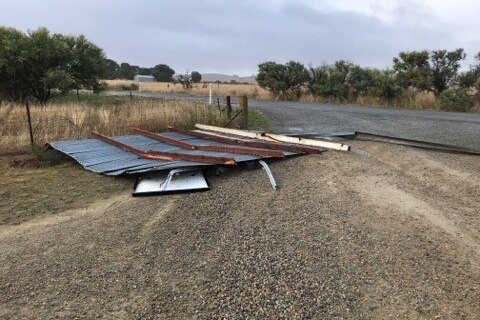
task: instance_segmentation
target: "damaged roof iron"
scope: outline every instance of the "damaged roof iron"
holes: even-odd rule
[[[241,139],[230,136],[222,136],[170,128],[169,132],[155,133],[140,129],[134,131],[141,134],[110,137],[93,131],[91,139],[60,141],[50,142],[49,146],[71,157],[81,164],[87,170],[108,175],[135,174],[151,171],[159,171],[190,167],[202,167],[214,165],[230,165],[270,158],[283,158],[303,153],[322,153],[325,149],[294,144],[260,141],[253,139]]]
[[[91,134],[94,139],[59,141],[48,143],[51,147],[73,158],[88,170],[108,175],[133,174],[141,174],[135,186],[133,195],[143,195],[160,194],[173,192],[207,190],[209,187],[203,175],[203,169],[208,166],[219,165],[230,166],[246,162],[257,162],[266,172],[273,189],[277,189],[277,184],[268,165],[263,159],[282,159],[293,155],[309,153],[318,154],[326,150],[324,146],[341,150],[344,145],[333,142],[321,142],[321,146],[310,142],[315,140],[304,139],[300,144],[297,139],[289,139],[285,142],[281,140],[289,137],[259,139],[256,133],[246,134],[247,131],[224,132],[220,134],[216,132],[190,131],[170,127],[168,132],[156,133],[137,128],[132,130],[138,135],[131,135],[111,137],[92,131]],[[166,170],[171,171],[167,176],[158,172]],[[208,126],[209,131],[215,131],[217,127]]]

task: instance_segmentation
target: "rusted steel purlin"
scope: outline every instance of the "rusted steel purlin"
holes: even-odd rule
[[[191,150],[197,149],[195,145],[176,139],[175,139],[158,134],[145,130],[137,128],[136,128],[131,129],[136,133],[137,133],[150,138],[175,146],[186,149],[193,149]]]
[[[199,145],[191,144],[187,142],[172,138],[159,134],[136,128],[134,128],[133,131],[140,134],[165,143],[187,149],[195,149],[205,151],[228,153],[253,155],[256,156],[265,157],[286,158],[283,152],[278,150],[264,149],[254,149],[236,146],[223,146],[203,145]]]
[[[157,156],[150,155],[144,151],[123,143],[101,134],[95,131],[91,131],[91,135],[96,138],[104,142],[108,143],[124,150],[135,154],[143,158],[151,160],[171,161],[175,160],[173,158],[165,156],[155,155]]]
[[[273,150],[279,150],[297,153],[302,153],[319,154],[324,151],[323,149],[314,147],[302,146],[295,145],[283,143],[279,143],[260,141],[256,141],[239,139],[222,136],[201,132],[184,130],[172,127],[167,127],[170,131],[182,133],[188,135],[194,136],[199,138],[209,140],[231,144],[238,144],[251,147],[258,148],[268,149]]]
[[[181,160],[199,162],[212,164],[233,165],[235,164],[235,160],[233,158],[199,155],[179,153],[174,152],[158,151],[150,150],[145,152],[145,151],[136,148],[124,143],[118,141],[94,131],[90,132],[94,137],[107,143],[111,144],[120,148],[126,151],[134,153],[143,158],[151,160],[172,161],[177,160]]]

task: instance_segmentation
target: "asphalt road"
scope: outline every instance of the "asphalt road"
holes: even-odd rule
[[[280,133],[315,133],[324,134],[344,132],[360,131],[447,144],[469,148],[480,151],[480,114],[474,113],[462,113],[412,110],[360,106],[304,103],[300,102],[259,100],[249,99],[249,106],[260,111],[268,118],[273,129]],[[135,92],[134,95],[139,96],[170,99],[181,99],[199,101],[207,101],[209,97],[174,94]],[[110,92],[110,94],[130,94],[127,92]],[[224,98],[220,97],[222,103]],[[217,101],[215,96],[213,101]]]

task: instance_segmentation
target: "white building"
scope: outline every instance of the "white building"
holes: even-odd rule
[[[138,74],[134,76],[134,81],[139,82],[154,82],[155,80],[153,76],[147,75],[138,75]]]

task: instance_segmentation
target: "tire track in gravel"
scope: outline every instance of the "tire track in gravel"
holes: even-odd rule
[[[469,235],[469,232],[458,227],[455,222],[449,219],[438,209],[433,207],[424,201],[416,197],[410,193],[390,184],[380,177],[371,176],[358,179],[356,183],[359,189],[364,191],[372,200],[376,204],[389,210],[395,211],[400,214],[407,213],[418,216],[423,218],[425,222],[429,223],[442,230],[457,242],[459,249],[465,251],[466,256],[473,254],[477,265],[480,260],[480,242]]]
[[[372,169],[371,176],[381,176],[393,186],[412,194],[418,199],[431,204],[434,208],[441,208],[442,214],[476,242],[480,242],[480,231],[477,227],[480,223],[480,217],[477,213],[478,209],[478,200],[480,196],[480,163],[477,156],[473,156],[441,153],[397,146],[390,146],[386,148],[381,144],[375,144],[367,143],[369,152],[367,157],[377,171]]]

